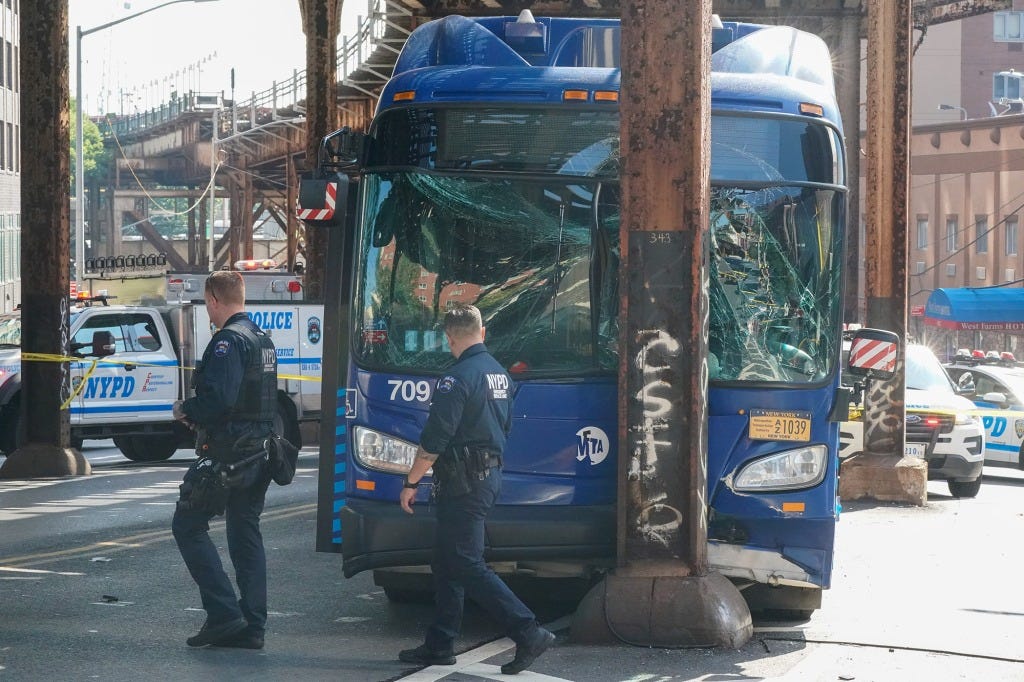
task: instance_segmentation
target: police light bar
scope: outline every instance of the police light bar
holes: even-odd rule
[[[275,269],[277,266],[276,260],[269,259],[250,259],[235,261],[234,266],[235,270],[243,271],[268,270]]]

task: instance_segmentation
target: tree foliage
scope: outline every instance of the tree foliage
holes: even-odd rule
[[[99,127],[87,116],[83,121],[83,170],[85,175],[86,185],[102,180],[107,174],[112,155],[104,146]],[[75,102],[72,98],[70,106],[71,144],[71,155],[70,174],[72,186],[75,187],[76,165],[75,161],[76,149],[76,135],[77,131]]]

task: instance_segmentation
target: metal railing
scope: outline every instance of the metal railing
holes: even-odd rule
[[[290,78],[273,82],[269,88],[252,94],[248,100],[241,102],[225,102],[223,93],[189,93],[147,111],[127,116],[106,117],[108,125],[101,126],[101,134],[118,136],[142,132],[172,121],[186,113],[220,111],[218,136],[235,133],[285,117],[292,118],[303,115],[307,91],[306,70],[294,69]],[[359,18],[355,35],[344,37],[337,51],[337,70],[340,83],[374,97],[371,87],[384,84],[389,76],[380,68],[389,66],[368,64],[368,60],[381,50],[396,56],[409,31],[394,21],[396,16],[411,16],[411,12],[392,0],[369,0],[368,16]],[[389,26],[403,34],[401,39],[386,39]]]

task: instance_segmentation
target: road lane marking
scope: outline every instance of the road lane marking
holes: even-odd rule
[[[500,672],[500,666],[484,664],[483,661],[516,648],[515,642],[508,638],[501,638],[457,655],[457,664],[449,666],[430,666],[404,677],[398,678],[405,682],[435,682],[448,676],[459,673],[503,681],[511,678]],[[569,680],[545,675],[527,670],[518,674],[515,679],[519,682],[572,682]],[[543,626],[549,630],[556,631],[566,628],[570,622],[570,616],[564,616]]]
[[[172,532],[168,529],[151,531],[62,550],[0,558],[0,568],[18,568],[42,565],[101,552],[105,554],[142,547],[159,542],[173,539]],[[264,512],[261,517],[261,523],[283,519],[305,514],[316,509],[316,503],[276,508]],[[222,528],[224,524],[223,520],[211,522],[211,530]]]
[[[20,568],[16,567],[0,566],[0,571],[5,572],[36,574],[43,574],[67,576],[81,576],[86,574],[79,572],[71,572],[53,571],[38,569]]]

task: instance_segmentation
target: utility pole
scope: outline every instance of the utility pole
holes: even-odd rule
[[[617,569],[584,598],[573,624],[573,637],[580,641],[598,642],[619,640],[643,646],[742,646],[752,635],[751,614],[739,591],[726,577],[709,571],[707,551],[707,433],[708,255],[706,247],[710,205],[710,128],[711,0],[693,0],[682,13],[674,0],[622,0],[621,94],[622,208],[620,235],[623,336],[620,340]]]
[[[336,44],[340,28],[341,0],[299,0],[303,29],[306,39],[307,96],[306,105],[306,169],[316,168],[319,147],[323,138],[335,129],[337,121],[336,84]],[[328,230],[308,230],[304,230],[306,269],[304,279],[306,300],[323,301]]]
[[[23,226],[21,251],[23,304],[22,309],[22,350],[26,353],[66,356],[69,342],[70,230],[70,172],[68,0],[22,3],[20,29],[22,38],[20,63],[22,140],[21,209]],[[23,444],[9,455],[0,470],[0,479],[91,474],[90,466],[78,450],[69,449],[69,414],[61,405],[70,395],[70,368],[67,363],[34,361],[22,358],[19,433]]]

